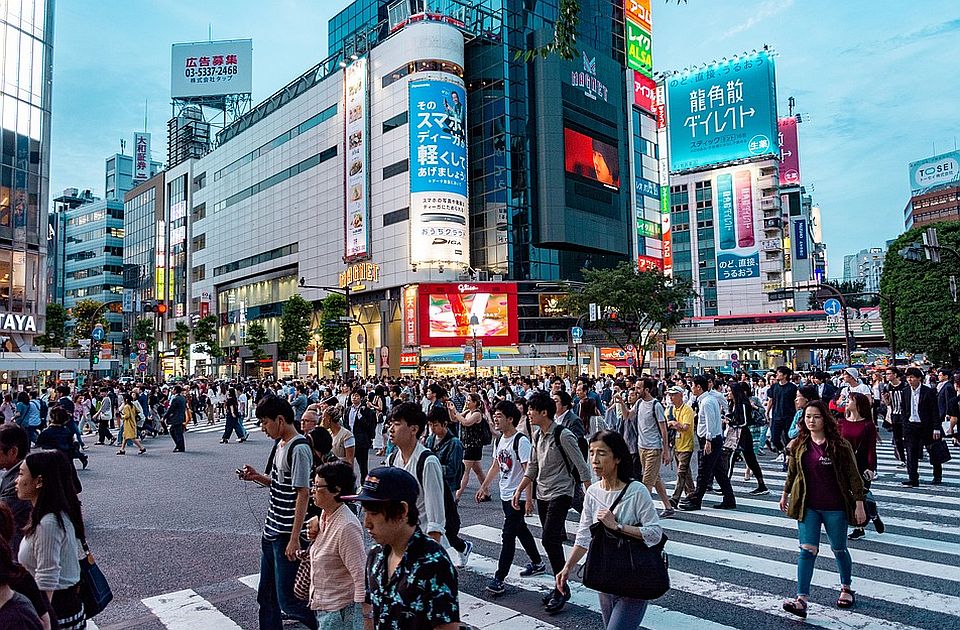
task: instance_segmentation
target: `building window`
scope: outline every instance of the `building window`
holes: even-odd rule
[[[205,248],[205,234],[199,234],[201,235],[194,236],[192,240],[192,251],[196,252],[201,250]]]
[[[408,123],[408,112],[405,111],[387,120],[382,123],[382,134],[385,134],[390,131],[402,127]]]
[[[200,190],[204,188],[206,184],[206,173],[202,173],[194,178],[193,181],[193,190],[196,191]]]
[[[191,276],[192,276],[192,281],[195,282],[200,281],[205,279],[205,265],[200,265],[193,268]]]
[[[395,163],[388,166],[383,169],[383,179],[385,180],[391,177],[407,172],[409,168],[408,163],[408,158]]]
[[[298,243],[292,243],[285,246],[255,255],[251,256],[214,268],[214,277],[270,261],[286,256],[294,254],[298,252]]]
[[[406,220],[409,218],[409,206],[398,210],[386,213],[383,216],[383,228]]]
[[[193,208],[192,215],[192,222],[194,222],[205,218],[205,203],[201,203]]]

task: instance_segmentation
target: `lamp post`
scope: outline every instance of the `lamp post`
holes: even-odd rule
[[[476,314],[472,314],[470,317],[469,324],[471,328],[473,340],[473,364],[474,380],[477,380],[478,376],[478,367],[477,344],[477,327],[480,323]]]

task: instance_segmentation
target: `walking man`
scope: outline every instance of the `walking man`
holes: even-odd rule
[[[688,498],[694,493],[695,489],[691,468],[691,462],[694,449],[694,434],[695,414],[692,408],[684,402],[685,389],[678,386],[672,386],[667,390],[667,394],[670,398],[672,405],[668,410],[667,421],[667,427],[677,432],[674,447],[674,457],[677,464],[677,478],[676,487],[670,500],[671,505],[676,508],[685,492]]]
[[[918,467],[922,448],[942,438],[942,419],[937,408],[937,394],[932,388],[922,384],[923,374],[918,367],[909,367],[906,371],[906,379],[909,386],[908,397],[904,407],[903,437],[906,449],[908,478],[902,485],[912,487],[919,487],[919,474]],[[934,463],[932,483],[936,485],[942,483],[942,463]]]
[[[184,433],[184,426],[186,419],[186,399],[182,393],[182,388],[179,384],[174,387],[174,395],[167,410],[163,416],[167,423],[171,437],[175,443],[175,447],[173,452],[185,452]]]
[[[796,385],[791,382],[792,370],[786,366],[779,366],[776,371],[776,382],[768,390],[767,410],[770,421],[769,433],[773,448],[779,452],[777,461],[784,462],[785,458],[784,450],[787,443],[786,435],[795,412],[795,406],[794,402],[798,389]]]
[[[644,378],[637,382],[637,388],[640,399],[636,406],[638,433],[638,447],[642,468],[639,472],[641,480],[651,493],[655,489],[664,507],[659,515],[661,519],[674,516],[675,510],[669,501],[669,497],[660,473],[661,465],[670,466],[671,456],[667,436],[666,418],[663,406],[653,395],[656,385],[652,378]]]
[[[693,393],[697,396],[698,414],[696,431],[701,448],[696,488],[693,495],[689,495],[685,501],[679,504],[679,509],[686,511],[701,510],[703,497],[710,482],[715,478],[723,494],[723,501],[713,506],[718,509],[736,509],[736,503],[731,484],[725,469],[720,465],[723,448],[722,410],[716,396],[710,393],[707,378],[698,374],[693,380]]]

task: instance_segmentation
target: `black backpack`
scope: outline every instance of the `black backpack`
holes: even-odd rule
[[[448,486],[441,475],[441,485],[443,489],[444,505],[444,515],[445,525],[444,532],[448,540],[452,540],[458,537],[461,524],[456,501]],[[423,478],[425,463],[429,457],[433,457],[437,459],[440,464],[442,470],[443,466],[436,454],[430,450],[426,450],[420,454],[416,468],[416,477],[422,492],[423,484]],[[399,451],[395,450],[388,458],[388,466],[395,466],[395,461]]]
[[[285,457],[288,468],[292,471],[292,461],[294,450],[292,447],[302,443],[310,447],[308,440],[302,435],[297,435],[288,442],[286,450]],[[279,440],[276,440],[270,453],[264,472],[265,476],[270,477],[274,464],[276,452],[279,446]],[[311,458],[312,456],[312,448],[311,450]]]

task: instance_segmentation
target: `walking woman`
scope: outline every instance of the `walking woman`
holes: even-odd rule
[[[753,414],[749,384],[743,381],[732,383],[730,392],[732,396],[729,403],[728,426],[739,430],[738,448],[734,450],[730,457],[728,477],[732,479],[734,467],[739,459],[743,459],[747,468],[757,480],[757,488],[748,493],[755,496],[770,494],[764,482],[762,471],[754,449],[753,436],[750,426]]]
[[[18,498],[32,503],[32,511],[18,553],[18,562],[28,570],[51,603],[61,630],[81,630],[86,628],[84,609],[76,588],[80,578],[81,545],[77,542],[86,540],[79,501],[69,477],[67,457],[57,451],[38,451],[28,454],[20,466],[16,487]]]
[[[337,406],[327,407],[323,412],[321,426],[329,431],[332,438],[332,452],[340,459],[353,466],[355,458],[355,439],[353,434],[347,429],[342,426],[342,412],[341,407]]]
[[[130,440],[139,448],[139,455],[145,453],[147,449],[142,444],[138,437],[137,420],[138,415],[136,406],[134,404],[134,396],[130,393],[126,391],[123,395],[124,399],[124,404],[121,410],[122,426],[120,430],[121,434],[119,438],[120,448],[116,455],[125,455],[125,447]]]
[[[849,443],[841,437],[837,424],[827,404],[818,400],[806,404],[798,436],[789,448],[792,454],[779,507],[790,517],[798,521],[799,546],[797,598],[783,602],[783,610],[802,618],[807,617],[807,602],[821,535],[821,525],[825,529],[835,558],[841,583],[841,589],[836,605],[841,608],[852,608],[855,604],[855,594],[851,588],[852,574],[852,560],[847,547],[847,524],[860,525],[866,521],[864,501],[866,492],[857,468],[855,455]]]
[[[240,443],[246,442],[247,436],[243,427],[236,389],[231,387],[228,392],[224,406],[226,420],[224,433],[220,442],[225,444],[229,442],[230,435],[235,432]]]
[[[586,492],[574,546],[566,563],[556,577],[556,588],[561,592],[566,593],[568,579],[588,550],[591,539],[590,527],[598,522],[629,537],[641,539],[650,547],[659,543],[663,534],[657,512],[649,492],[643,484],[632,479],[632,458],[624,439],[618,432],[602,431],[592,437],[589,447],[590,466],[600,482],[590,485]],[[607,630],[635,630],[640,627],[648,601],[617,596],[600,592],[599,598],[604,625]],[[626,491],[613,511],[608,509],[626,487]]]
[[[478,479],[482,486],[484,479],[484,472],[481,464],[484,433],[482,423],[486,422],[484,402],[479,393],[472,392],[468,394],[462,414],[451,404],[447,406],[451,418],[460,424],[461,430],[460,440],[464,448],[464,471],[459,490],[456,493],[455,497],[458,501],[469,485],[469,478],[472,471]]]
[[[877,475],[877,430],[871,415],[871,404],[869,398],[863,394],[852,392],[850,396],[850,401],[845,411],[845,417],[839,421],[839,434],[849,442],[855,454],[857,465],[867,492],[865,499],[865,509],[877,532],[882,534],[885,529],[884,525],[877,512],[877,506],[869,489],[872,481]],[[849,540],[855,540],[866,536],[863,527],[855,527],[848,537]]]

